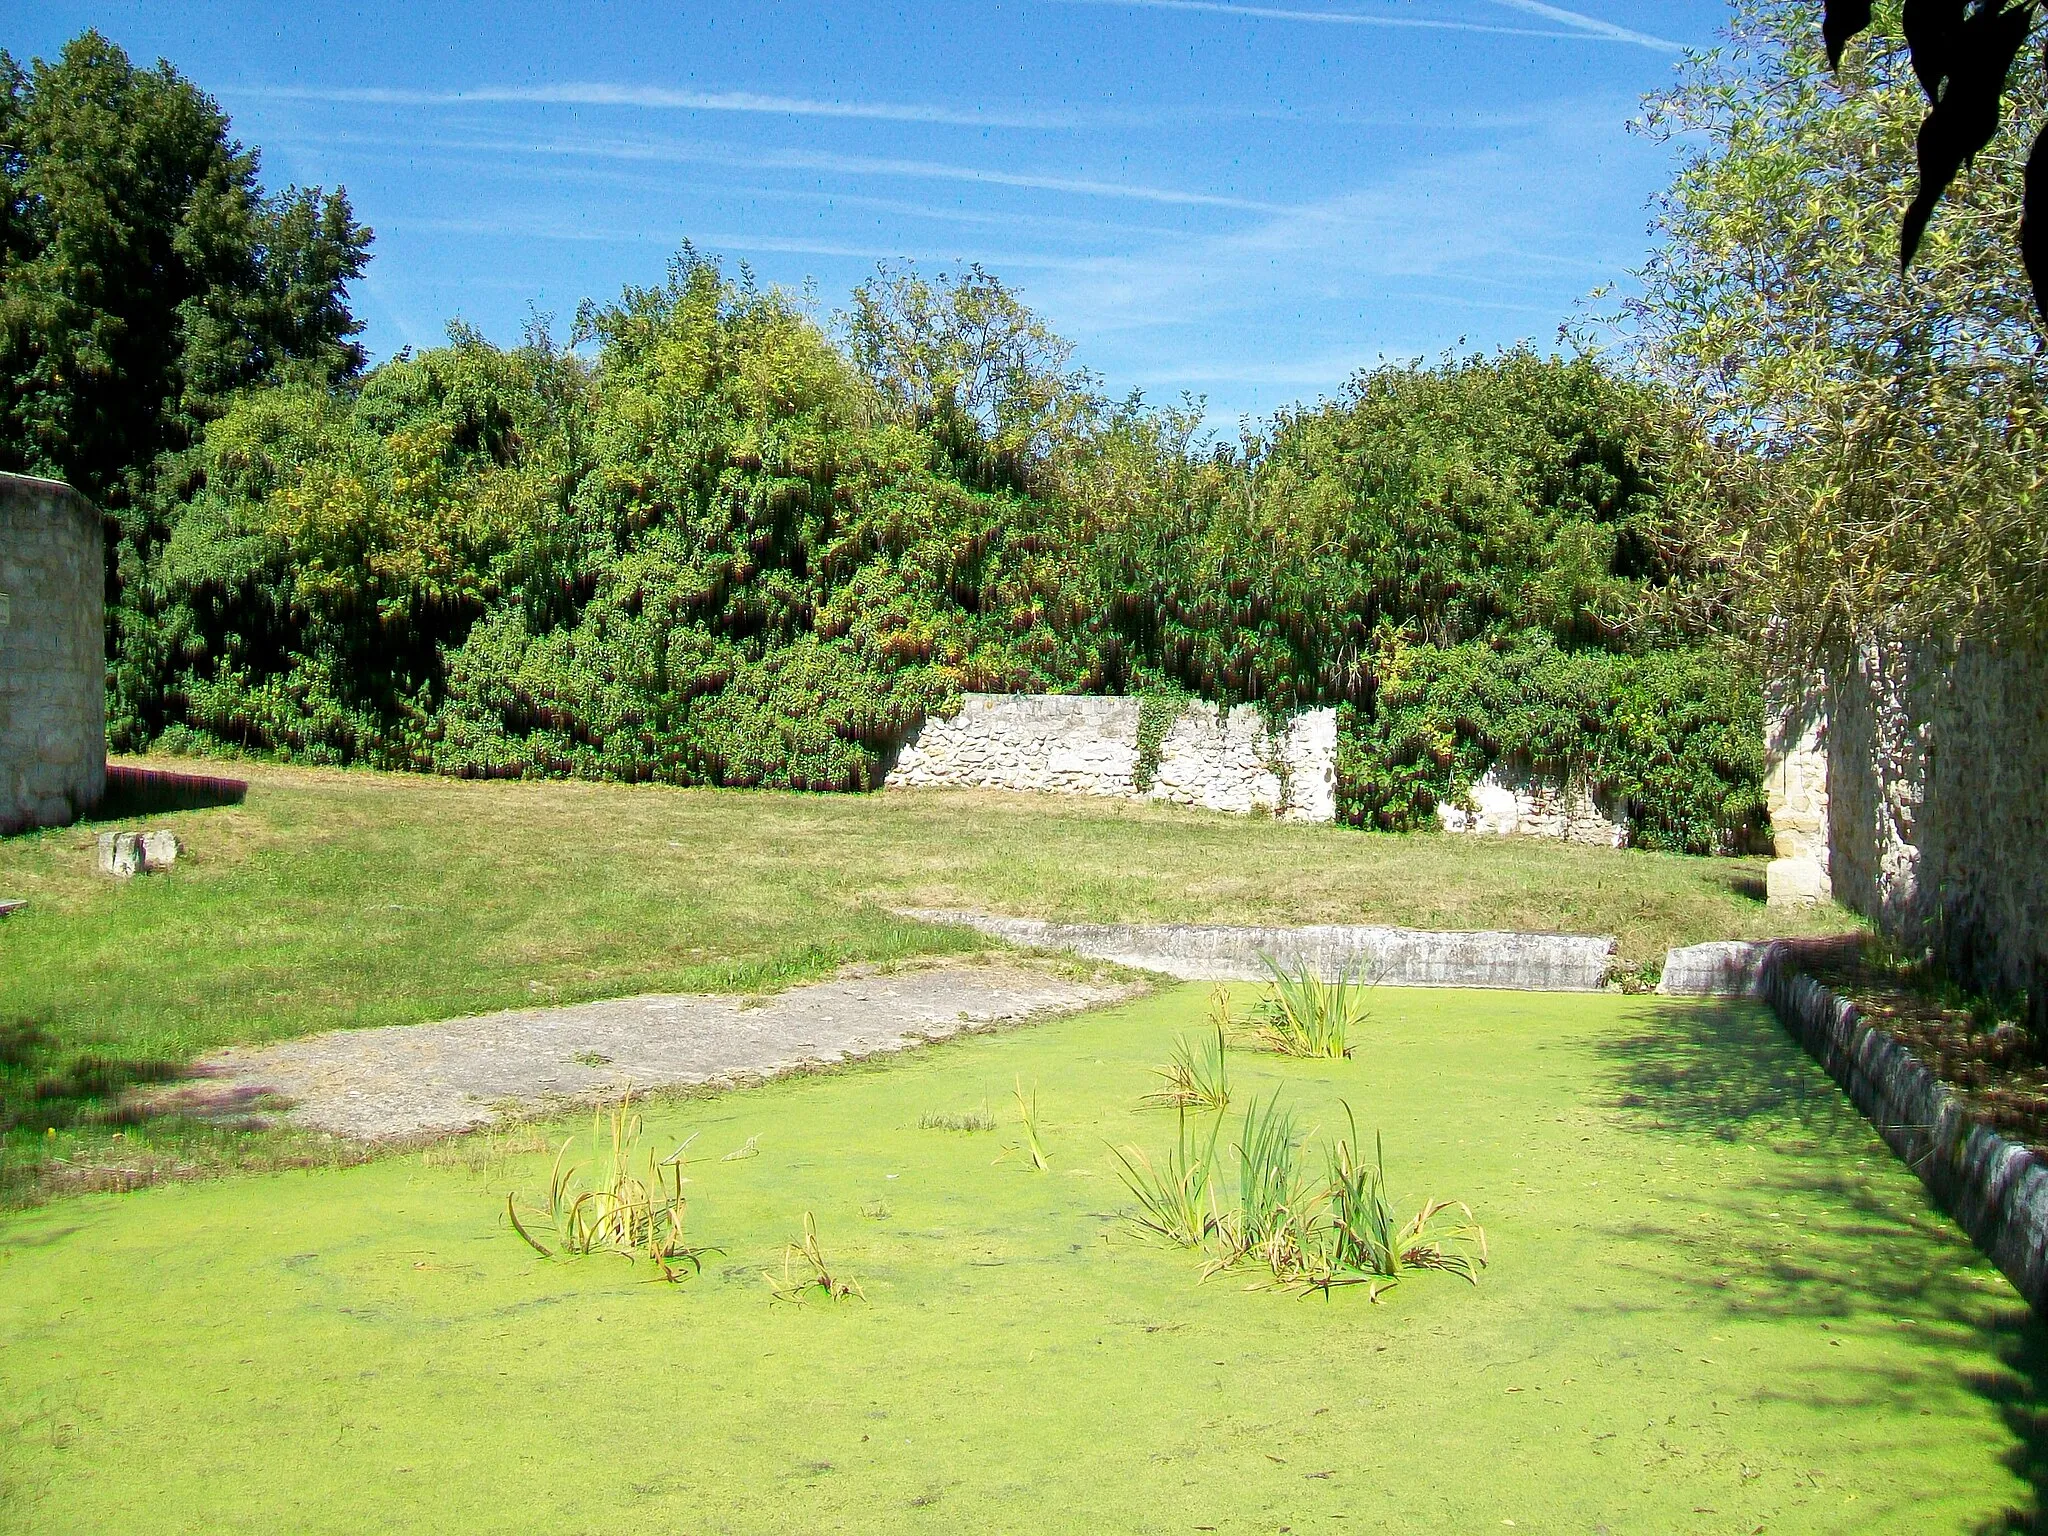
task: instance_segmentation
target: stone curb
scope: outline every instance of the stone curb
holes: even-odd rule
[[[1716,944],[1671,951],[1659,991],[1672,995],[1757,997],[1767,1001],[1788,1030],[1844,1090],[1889,1146],[2038,1314],[2048,1315],[2048,1167],[2038,1153],[1970,1120],[1956,1094],[1887,1031],[1864,1022],[1856,1006],[1800,971],[1798,946],[1782,940],[1763,944]]]
[[[1669,996],[1762,998],[1767,995],[1768,964],[1773,942],[1718,941],[1668,950],[1656,993]]]
[[[1614,959],[1614,938],[1493,932],[1433,932],[1374,926],[1328,925],[1281,927],[1059,923],[968,911],[913,909],[898,914],[923,921],[964,926],[1027,948],[1058,950],[1189,980],[1263,980],[1267,975],[1261,955],[1285,966],[1309,964],[1327,979],[1356,974],[1389,986],[1454,987],[1540,991],[1602,991]]]

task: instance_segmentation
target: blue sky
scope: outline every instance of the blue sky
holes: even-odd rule
[[[822,318],[883,258],[910,258],[932,271],[974,259],[1022,290],[1115,392],[1206,395],[1215,425],[1335,391],[1352,370],[1380,359],[1554,338],[1583,295],[1641,260],[1648,198],[1668,177],[1668,152],[1624,132],[1642,94],[1669,80],[1679,47],[1711,43],[1723,0],[1273,0],[959,0],[948,6],[588,3],[555,6],[440,0],[307,4],[43,0],[0,26],[0,43],[18,56],[53,54],[76,30],[96,25],[142,62],[163,56],[221,100],[244,141],[262,147],[269,183],[344,184],[378,241],[356,301],[374,355],[435,343],[456,316],[509,343],[536,310],[566,329],[580,299],[655,280],[683,238],[776,284],[813,284]]]

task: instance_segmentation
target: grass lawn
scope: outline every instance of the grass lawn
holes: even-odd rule
[[[538,1194],[548,1163],[537,1135],[502,1133],[351,1168],[271,1173],[69,1200],[0,1219],[0,1522],[45,1532],[119,1530],[1259,1531],[1970,1531],[2029,1515],[2043,1467],[2043,1332],[1819,1071],[1761,1009],[1641,998],[1381,990],[1353,1060],[1311,1063],[1233,1052],[1236,1101],[1277,1084],[1324,1141],[1348,1103],[1383,1135],[1396,1194],[1467,1199],[1488,1230],[1493,1263],[1477,1287],[1442,1274],[1408,1279],[1376,1307],[1355,1289],[1325,1302],[1198,1277],[1195,1257],[1132,1236],[1107,1142],[1165,1150],[1172,1118],[1133,1108],[1176,1032],[1200,1024],[1203,992],[1183,987],[1101,1014],[933,1047],[895,1060],[650,1109],[650,1137],[664,1147],[694,1132],[690,1226],[725,1252],[676,1288],[614,1259],[548,1264],[506,1229],[506,1190]],[[867,1301],[775,1303],[761,1279],[807,1212]],[[964,807],[769,801],[792,875],[834,816],[970,825]],[[1051,1171],[996,1157],[1016,1130],[1010,1090],[1036,1084]],[[827,913],[844,892],[893,888],[873,866],[791,895]],[[988,1107],[995,1132],[919,1129],[921,1115]],[[692,797],[648,797],[684,825]]]
[[[980,939],[890,917],[889,905],[972,906],[1056,919],[1387,922],[1427,928],[1505,928],[1616,934],[1630,965],[1657,961],[1672,943],[1844,929],[1854,920],[1836,907],[1795,915],[1763,907],[1761,861],[1700,859],[1533,842],[1380,836],[1119,802],[954,792],[813,796],[570,783],[470,783],[427,777],[234,765],[252,784],[245,804],[122,821],[174,828],[188,849],[173,873],[118,884],[95,873],[94,825],[0,840],[0,897],[29,897],[28,910],[0,924],[0,1202],[35,1184],[25,1170],[51,1157],[87,1164],[212,1166],[320,1151],[179,1122],[128,1128],[118,1150],[96,1121],[110,1093],[216,1047],[342,1027],[416,1022],[497,1008],[657,991],[755,990],[822,975],[842,964],[979,946]]]

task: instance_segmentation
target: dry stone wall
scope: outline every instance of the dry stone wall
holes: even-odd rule
[[[1828,669],[1824,687],[1803,702],[1808,721],[1790,740],[1805,744],[1799,767],[1809,812],[1817,810],[1825,827],[1824,846],[1813,852],[1835,897],[1867,916],[1903,948],[1938,954],[1954,973],[1985,987],[2028,992],[2037,1023],[2048,1029],[2048,652],[1972,645],[1932,647],[1872,639]]]
[[[1447,832],[1486,836],[1522,835],[1619,848],[1627,846],[1629,834],[1626,821],[1608,815],[1583,786],[1566,784],[1510,764],[1496,764],[1470,788],[1463,803],[1441,802],[1437,808],[1437,819]]]
[[[1126,697],[967,694],[955,716],[929,718],[904,744],[885,778],[885,787],[972,787],[1159,800],[1242,815],[1260,809],[1295,821],[1326,822],[1335,820],[1336,711],[1316,709],[1294,717],[1283,732],[1273,732],[1258,709],[1190,702],[1166,733],[1150,788],[1138,788],[1140,700]]]
[[[99,802],[105,783],[103,536],[98,510],[66,485],[46,480],[0,473],[0,833],[69,822]]]

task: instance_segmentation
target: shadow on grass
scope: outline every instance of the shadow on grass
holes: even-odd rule
[[[1732,1318],[1774,1317],[1867,1328],[1909,1326],[1930,1343],[1968,1350],[1992,1333],[2002,1368],[1963,1372],[1962,1385],[1997,1409],[2012,1439],[2006,1463],[2032,1491],[2025,1507],[2010,1509],[1980,1529],[1984,1535],[2048,1530],[2048,1328],[2017,1301],[1996,1309],[1954,1262],[1959,1230],[1930,1203],[1901,1202],[1853,1171],[1893,1157],[1847,1097],[1762,1008],[1751,1004],[1649,1008],[1631,1018],[1632,1033],[1601,1043],[1610,1102],[1624,1128],[1648,1137],[1756,1145],[1764,1152],[1740,1185],[1695,1189],[1690,1200],[1693,1221],[1638,1226],[1631,1234],[1678,1261],[1666,1277],[1684,1283],[1699,1305],[1721,1305]],[[1867,1367],[1830,1370],[1826,1387],[1802,1390],[1842,1409],[1911,1400],[1929,1381],[1909,1370]],[[1745,1243],[1722,1234],[1756,1235],[1759,1191],[1773,1209],[1798,1209],[1803,1217],[1794,1238]]]
[[[200,810],[244,803],[248,788],[247,781],[167,770],[111,765],[106,770],[106,788],[100,804],[83,819],[92,822],[113,821],[178,811]]]
[[[377,1154],[377,1147],[276,1123],[274,1112],[285,1104],[263,1089],[212,1090],[190,1067],[157,1058],[123,1058],[85,1047],[67,1046],[32,1019],[0,1019],[0,1211],[31,1206],[58,1196],[102,1192],[129,1192],[165,1181],[213,1177],[229,1173],[352,1166]]]
[[[65,1046],[31,1019],[0,1020],[0,1133],[10,1133],[25,1127],[38,1130],[71,1129],[82,1125],[113,1126],[134,1123],[142,1114],[121,1102],[130,1088],[169,1080],[180,1073],[176,1063],[154,1059],[123,1059]]]
[[[1727,885],[1733,895],[1760,904],[1766,903],[1768,895],[1767,881],[1764,876],[1746,871],[1737,871],[1728,876]]]
[[[44,1178],[48,1142],[59,1135],[87,1129],[104,1130],[137,1124],[147,1116],[127,1099],[130,1089],[174,1079],[180,1070],[175,1063],[153,1059],[125,1059],[65,1045],[32,1019],[0,1019],[0,1207],[26,1198]]]

